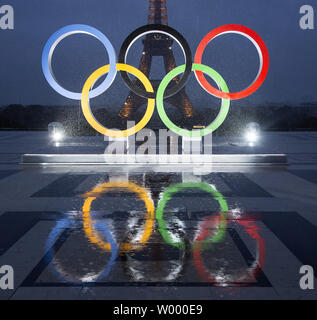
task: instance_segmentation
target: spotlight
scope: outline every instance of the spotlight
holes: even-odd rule
[[[52,138],[55,142],[58,142],[62,140],[63,138],[63,134],[60,132],[57,131],[53,133]]]
[[[259,141],[260,137],[260,126],[259,124],[255,122],[251,122],[246,126],[245,135],[245,139],[247,142],[249,146],[255,146],[255,144]]]
[[[53,122],[48,125],[48,131],[50,139],[54,142],[57,143],[64,139],[65,134],[64,133],[64,129],[62,124],[58,122]]]

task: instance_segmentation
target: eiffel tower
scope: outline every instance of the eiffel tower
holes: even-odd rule
[[[163,57],[165,69],[166,73],[167,73],[176,67],[175,58],[172,50],[171,49],[173,43],[173,39],[167,38],[161,34],[148,34],[143,41],[144,48],[140,63],[139,68],[149,79],[152,61],[152,57],[157,56]],[[159,24],[168,25],[166,0],[149,0],[148,24]],[[172,105],[173,105],[181,111],[185,119],[193,117],[194,111],[190,101],[185,91],[185,87],[173,96],[164,100]],[[119,113],[119,117],[123,120],[128,120],[131,116],[140,106],[144,104],[144,99],[133,92],[131,90],[124,104]],[[154,90],[157,90],[161,80],[151,80]],[[179,81],[179,77],[175,77],[171,82],[171,86]]]

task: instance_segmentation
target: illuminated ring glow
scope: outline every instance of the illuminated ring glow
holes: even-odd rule
[[[221,225],[217,232],[212,238],[208,238],[203,244],[210,243],[214,241],[218,241],[224,235],[226,227],[226,219],[228,211],[228,207],[227,203],[221,193],[212,186],[208,184],[201,182],[197,183],[193,182],[187,183],[180,183],[167,188],[158,204],[155,214],[158,222],[160,232],[164,240],[170,245],[184,249],[185,245],[184,241],[180,242],[174,242],[167,230],[166,223],[163,216],[164,214],[164,210],[169,200],[171,200],[172,196],[176,193],[183,189],[190,188],[198,188],[206,192],[211,193],[214,199],[218,201],[221,209]]]
[[[191,130],[183,129],[175,125],[168,117],[164,109],[164,105],[163,98],[165,89],[173,78],[185,70],[185,64],[174,69],[167,74],[162,81],[158,89],[156,103],[157,101],[157,109],[160,117],[163,122],[166,126],[168,128],[177,134],[184,137],[201,137],[211,133],[221,126],[226,118],[229,111],[230,103],[230,99],[222,98],[221,108],[219,113],[214,121],[204,129],[197,129]],[[192,70],[194,71],[199,70],[209,75],[217,84],[224,92],[229,92],[228,88],[224,80],[221,75],[211,68],[207,66],[199,64],[192,64]]]
[[[245,98],[255,92],[263,83],[267,75],[269,68],[269,53],[264,41],[262,39],[256,32],[251,29],[241,25],[228,24],[217,28],[208,33],[200,43],[197,49],[195,56],[195,63],[202,64],[202,56],[206,47],[210,41],[221,35],[231,33],[239,34],[245,37],[251,41],[257,49],[260,60],[259,69],[257,75],[255,79],[251,84],[251,85],[242,91],[234,93],[229,93],[219,90],[215,88],[207,81],[205,77],[201,71],[195,71],[196,78],[202,87],[209,93],[219,98],[225,98],[233,100]]]
[[[257,244],[257,255],[254,261],[247,269],[243,279],[247,279],[251,275],[255,278],[257,277],[263,266],[265,261],[265,243],[264,239],[260,236],[259,231],[259,227],[256,227],[255,220],[251,219],[235,219],[230,216],[228,220],[228,225],[232,222],[236,222],[243,227],[245,231],[252,239],[256,240]],[[194,249],[193,253],[195,266],[201,278],[205,281],[218,283],[215,276],[210,273],[204,265],[203,262],[201,252],[201,246],[204,242],[205,237],[208,236],[209,231],[206,229],[199,233],[194,244]],[[242,286],[244,283],[234,282],[233,283],[236,286]],[[220,285],[222,284],[220,281]]]
[[[121,252],[124,252],[132,250],[140,250],[144,244],[148,241],[153,231],[154,222],[155,214],[155,210],[153,202],[149,195],[145,189],[130,182],[108,182],[95,187],[92,191],[85,194],[86,198],[82,208],[84,230],[86,235],[92,243],[96,244],[102,249],[106,251],[111,251],[111,244],[104,242],[104,240],[99,237],[98,233],[93,228],[93,224],[90,213],[91,209],[91,204],[97,197],[101,193],[106,193],[112,189],[117,188],[123,189],[127,189],[137,194],[137,195],[144,203],[147,210],[145,216],[146,221],[144,227],[144,231],[140,240],[136,243],[121,243],[119,246]]]
[[[88,34],[98,39],[103,45],[106,49],[108,54],[110,67],[109,73],[105,80],[96,88],[89,93],[89,97],[92,98],[96,97],[100,95],[104,92],[110,87],[116,76],[116,54],[114,49],[111,43],[107,37],[102,33],[98,30],[90,26],[78,24],[69,25],[62,28],[57,31],[50,37],[46,43],[42,53],[42,69],[45,77],[48,82],[53,89],[64,97],[69,98],[75,100],[81,100],[81,93],[72,92],[63,88],[57,81],[54,75],[52,68],[52,57],[55,49],[59,42],[70,35],[75,34],[81,33]]]
[[[92,113],[90,106],[89,97],[89,93],[90,89],[93,85],[98,79],[109,71],[109,65],[100,68],[95,71],[87,80],[84,86],[82,91],[81,104],[83,113],[85,117],[88,122],[95,130],[104,135],[116,138],[123,137],[127,137],[136,133],[146,126],[151,118],[154,111],[155,105],[155,99],[148,99],[148,103],[146,111],[142,119],[134,126],[128,129],[124,130],[112,130],[108,129],[99,123],[96,119]],[[124,64],[118,63],[116,66],[117,70],[123,70],[132,74],[138,78],[142,83],[148,92],[153,92],[153,88],[148,78],[139,70],[132,66]]]
[[[70,219],[65,218],[57,222],[56,226],[51,231],[46,242],[46,250],[47,254],[45,256],[46,261],[48,265],[53,266],[52,262],[53,258],[53,248],[55,243],[65,229],[73,227],[73,226],[77,228],[78,221],[70,221]],[[98,228],[106,235],[107,240],[110,244],[111,256],[109,261],[106,267],[98,276],[93,282],[106,278],[110,272],[113,265],[117,257],[118,248],[115,241],[112,236],[110,230],[106,227],[102,226]],[[65,281],[65,277],[55,267],[53,270],[57,277]]]
[[[139,28],[132,32],[125,40],[122,45],[120,50],[118,62],[121,63],[126,63],[128,53],[133,43],[143,36],[152,33],[161,33],[166,35],[174,39],[180,46],[184,54],[185,58],[185,63],[186,67],[184,73],[182,77],[173,88],[166,91],[164,98],[167,98],[172,96],[179,92],[186,84],[189,78],[191,73],[192,63],[192,54],[188,43],[184,37],[177,31],[169,26],[157,24],[153,24],[149,25],[146,25]],[[146,98],[154,98],[155,100],[156,94],[154,93],[146,92],[130,79],[127,73],[121,70],[121,75],[124,81],[129,88],[132,91],[139,96]]]

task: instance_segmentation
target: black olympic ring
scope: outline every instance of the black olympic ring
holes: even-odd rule
[[[185,56],[185,62],[186,66],[185,71],[177,84],[165,92],[164,98],[168,98],[174,95],[184,88],[191,74],[193,61],[192,58],[192,53],[188,43],[184,37],[177,31],[169,26],[157,24],[153,24],[140,27],[131,33],[125,40],[122,45],[120,50],[118,62],[121,63],[126,64],[127,53],[134,42],[141,37],[149,33],[162,33],[167,35],[174,39],[181,47]],[[156,92],[148,92],[133,82],[125,71],[120,71],[122,78],[131,91],[132,91],[139,96],[149,99],[156,99]]]

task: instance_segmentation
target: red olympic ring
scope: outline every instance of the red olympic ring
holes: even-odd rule
[[[235,100],[244,98],[252,94],[257,90],[258,90],[263,83],[267,75],[269,68],[269,55],[268,50],[263,40],[256,32],[249,28],[241,25],[230,24],[221,26],[213,30],[206,35],[200,43],[197,49],[195,56],[195,64],[202,64],[202,57],[205,49],[209,42],[219,36],[223,34],[230,33],[234,33],[242,35],[246,37],[254,44],[257,49],[260,59],[260,65],[258,73],[256,78],[252,84],[247,88],[242,91],[233,93],[226,93],[219,90],[212,86],[206,79],[204,75],[201,71],[194,71],[196,76],[197,80],[200,84],[206,91],[214,96],[219,98]]]

